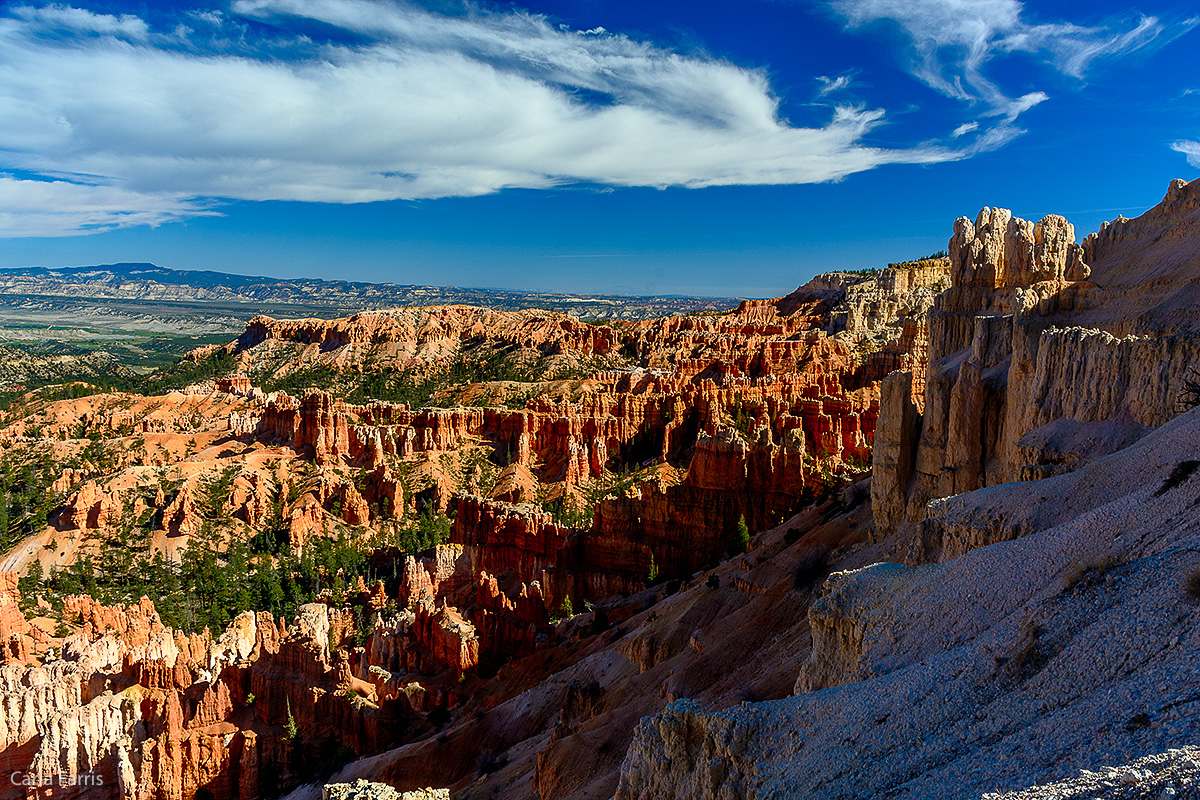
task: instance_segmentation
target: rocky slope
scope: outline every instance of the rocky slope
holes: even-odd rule
[[[811,639],[804,612],[830,560],[871,558],[864,539],[871,512],[861,485],[838,499],[813,508],[754,538],[754,550],[689,578],[624,598],[617,596],[559,625],[563,643],[503,666],[478,711],[455,718],[441,734],[350,764],[330,780],[379,779],[403,790],[440,781],[456,798],[611,798],[617,787],[620,767],[638,719],[681,697],[693,698],[710,707],[787,697],[808,652]],[[304,787],[289,796],[297,800],[320,797],[318,787]]]
[[[806,612],[814,643],[790,699],[718,709],[684,700],[641,722],[623,764],[617,798],[682,797],[1190,797],[1200,795],[1193,764],[1178,752],[1195,741],[1197,611],[1200,607],[1195,445],[1200,413],[1176,406],[1194,358],[1196,315],[1181,310],[1200,251],[1194,221],[1199,184],[1175,182],[1163,203],[1137,220],[1116,222],[1080,246],[1063,219],[1049,216],[1036,226],[994,208],[958,222],[950,246],[952,285],[929,310],[929,361],[923,413],[912,400],[914,375],[899,371],[884,381],[873,457],[871,563],[853,557],[838,566]]]
[[[1194,455],[1200,411],[1191,411],[1126,449],[1070,475],[1034,482],[1005,484],[953,498],[961,513],[956,533],[963,541],[987,542],[987,535],[971,529],[1007,512],[1017,517],[1037,507],[1045,516],[1020,538],[973,549],[939,564],[912,567],[883,563],[832,575],[808,611],[814,647],[799,675],[794,698],[706,713],[694,702],[680,702],[640,725],[623,767],[618,797],[790,797],[963,797],[1018,790],[1191,744],[1199,732],[1196,649],[1200,644],[1200,560],[1195,555],[1200,536],[1196,481],[1173,478]],[[1071,509],[1058,509],[1058,497],[1071,497]]]

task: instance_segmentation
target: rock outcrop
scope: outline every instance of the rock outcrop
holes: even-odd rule
[[[1189,745],[1198,733],[1194,687],[1200,675],[1191,653],[1200,642],[1194,583],[1199,570],[1195,525],[1178,523],[1191,518],[1198,482],[1178,466],[1192,461],[1200,411],[1191,411],[1151,433],[1131,447],[1049,482],[1010,483],[962,495],[953,502],[1025,516],[1025,536],[970,550],[940,564],[911,567],[887,563],[833,574],[808,612],[815,642],[792,699],[706,712],[694,700],[679,701],[640,723],[622,769],[618,800],[668,796],[684,798],[825,796],[958,797],[994,792],[1019,798],[1024,787],[1058,781]],[[1059,491],[1075,489],[1072,507],[1062,509]]]
[[[15,662],[23,662],[28,660],[34,643],[31,635],[34,630],[25,617],[20,608],[20,594],[18,588],[19,576],[13,573],[0,573],[0,645],[3,649],[0,661],[4,664]]]
[[[358,752],[376,752],[390,741],[388,727],[407,713],[408,699],[356,701],[369,687],[350,674],[344,648],[336,657],[331,648],[344,647],[352,625],[339,613],[320,605],[303,606],[293,627],[285,628],[266,613],[245,612],[214,642],[206,636],[189,637],[164,627],[149,599],[132,606],[109,607],[83,596],[68,598],[63,616],[76,632],[61,643],[61,658],[26,664],[10,663],[0,669],[0,766],[48,793],[37,796],[142,799],[212,797],[252,797],[280,789],[303,774],[287,754],[333,733],[343,746]]]
[[[376,783],[360,779],[354,783],[340,784],[328,784],[322,788],[322,800],[451,800],[448,789],[423,789],[401,792],[385,784]]]
[[[1009,481],[1041,477],[1075,469],[1128,443],[1174,416],[1187,374],[1200,356],[1200,328],[1176,318],[1169,334],[1128,301],[1140,291],[1156,298],[1163,293],[1160,283],[1176,287],[1176,299],[1190,267],[1172,270],[1170,278],[1156,279],[1144,268],[1141,283],[1134,283],[1112,260],[1130,255],[1115,231],[1171,242],[1175,261],[1200,262],[1200,247],[1185,234],[1193,229],[1194,187],[1173,184],[1167,200],[1136,221],[1115,223],[1081,246],[1067,221],[1052,215],[1033,225],[1001,209],[984,209],[974,223],[960,218],[950,241],[951,287],[940,295],[929,315],[929,356],[919,442],[914,449],[906,436],[889,434],[887,445],[874,451],[876,481],[880,482],[877,522],[882,535],[905,522],[921,519],[930,500]],[[887,402],[904,416],[897,397],[889,394]],[[909,428],[895,416],[898,431]]]

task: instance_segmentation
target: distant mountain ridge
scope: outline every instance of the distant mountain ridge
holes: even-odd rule
[[[527,308],[548,309],[583,317],[638,319],[673,314],[728,310],[737,304],[738,298],[673,297],[567,294],[327,280],[311,278],[281,278],[237,275],[208,270],[177,270],[148,263],[129,262],[103,265],[70,267],[27,267],[0,269],[0,296],[58,297],[99,300],[244,303],[264,303],[365,309],[422,305],[469,304],[504,310]]]
[[[66,267],[44,267],[36,266],[13,268],[0,268],[0,275],[19,275],[38,278],[58,279],[147,280],[170,285],[182,285],[207,288],[221,287],[234,288],[276,282],[281,279],[264,276],[246,276],[209,270],[178,270],[159,266],[149,262],[121,262],[103,265]]]

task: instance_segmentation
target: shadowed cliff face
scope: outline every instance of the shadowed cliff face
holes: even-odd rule
[[[1126,445],[1175,416],[1187,374],[1200,356],[1200,323],[1189,300],[1200,263],[1200,239],[1196,235],[1198,185],[1176,181],[1161,204],[1135,220],[1116,220],[1078,246],[1070,225],[1053,214],[1035,225],[999,209],[983,209],[974,223],[960,218],[949,244],[952,286],[939,296],[929,315],[929,352],[925,378],[924,413],[913,419],[900,400],[907,387],[900,380],[885,383],[882,405],[892,410],[883,424],[888,447],[875,449],[877,523],[883,532],[924,516],[928,500],[1013,480],[1044,477],[1077,468]]]
[[[1177,405],[1187,373],[1197,362],[1199,314],[1188,306],[1200,254],[1195,215],[1200,184],[1176,181],[1161,204],[1135,220],[1117,220],[1078,246],[1066,221],[1051,215],[1035,225],[994,208],[958,222],[949,246],[952,284],[928,313],[929,351],[923,409],[912,400],[918,375],[898,371],[883,381],[873,456],[871,562],[859,555],[838,563],[806,611],[813,643],[790,699],[715,710],[688,699],[641,721],[624,761],[616,798],[944,797],[1187,796],[1200,782],[1200,770],[1187,749],[1199,733],[1192,710],[1200,680],[1192,655],[1197,636],[1198,586],[1195,439],[1200,416]]]
[[[802,652],[794,625],[831,552],[862,545],[869,516],[864,486],[842,499],[838,487],[870,462],[882,375],[922,359],[924,318],[945,263],[873,278],[825,277],[780,300],[746,302],[730,313],[595,326],[552,312],[497,312],[468,306],[363,313],[340,320],[253,320],[238,341],[195,352],[183,366],[195,373],[214,365],[213,377],[167,395],[98,394],[60,401],[34,393],[8,410],[1,424],[12,462],[62,464],[41,495],[51,507],[21,518],[31,532],[4,555],[14,586],[0,601],[13,729],[5,755],[14,768],[47,772],[57,751],[72,775],[101,769],[111,798],[259,797],[323,776],[346,761],[404,745],[379,772],[409,786],[449,785],[482,796],[502,785],[513,796],[561,797],[611,791],[635,720],[675,697],[706,691],[712,698],[785,696]],[[161,579],[169,563],[219,583],[220,570],[243,576],[250,595],[218,596],[202,587],[163,588],[158,611],[117,574],[143,571]],[[80,687],[70,700],[35,700],[47,669]],[[119,602],[80,608],[60,595],[73,582]],[[155,650],[125,633],[132,610],[149,627]],[[585,770],[574,767],[598,734],[606,741]],[[359,552],[361,558],[329,562],[328,542]],[[374,399],[371,394],[421,396],[420,403]],[[736,631],[721,628],[730,613],[742,618]],[[104,664],[78,655],[102,647]],[[829,522],[849,508],[853,522]]]

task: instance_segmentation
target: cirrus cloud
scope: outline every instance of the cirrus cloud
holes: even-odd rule
[[[796,127],[783,118],[765,73],[702,55],[686,55],[599,29],[576,32],[529,13],[474,10],[462,16],[439,15],[406,3],[365,0],[237,0],[228,14],[194,12],[186,18],[203,22],[204,38],[184,26],[159,34],[138,17],[104,15],[66,6],[16,7],[0,22],[0,169],[25,176],[0,181],[0,236],[80,234],[135,224],[155,224],[212,212],[210,199],[275,200],[343,203],[481,195],[515,187],[541,189],[572,183],[614,186],[688,187],[825,182],[890,163],[936,163],[968,156],[975,150],[934,143],[889,149],[868,145],[867,135],[884,120],[882,110],[840,105],[815,125]],[[320,42],[305,35],[315,21],[340,33]]]
[[[1088,27],[1067,23],[1032,23],[1025,20],[1023,4],[1017,0],[832,0],[833,8],[852,28],[878,22],[892,22],[903,32],[911,45],[911,74],[936,91],[952,98],[982,104],[984,115],[1005,117],[1008,121],[1048,98],[1041,90],[1012,98],[988,74],[989,63],[1009,53],[1024,53],[1040,58],[1064,74],[1081,80],[1094,60],[1124,55],[1174,39],[1196,24],[1192,19],[1169,30],[1159,19],[1146,15],[1122,31],[1108,26]]]

